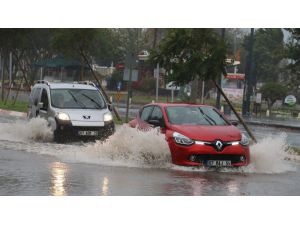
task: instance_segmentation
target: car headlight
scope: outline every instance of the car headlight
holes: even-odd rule
[[[249,138],[245,135],[243,133],[241,139],[240,144],[244,146],[248,146],[249,144]]]
[[[70,119],[69,115],[66,113],[61,112],[57,114],[57,118],[60,120],[65,121],[69,121]]]
[[[113,117],[111,113],[109,112],[107,113],[105,113],[104,116],[104,122],[108,122],[113,120]]]
[[[173,137],[175,141],[177,144],[186,145],[190,145],[194,144],[194,141],[191,139],[177,132],[174,132],[173,135]]]

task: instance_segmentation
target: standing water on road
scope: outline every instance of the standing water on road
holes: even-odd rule
[[[29,121],[25,120],[20,120],[9,122],[0,122],[0,149],[23,150],[29,152],[54,156],[65,162],[96,164],[108,166],[143,167],[144,168],[170,168],[175,170],[194,171],[208,171],[204,168],[189,168],[172,165],[170,153],[164,134],[159,133],[156,129],[147,132],[143,132],[136,129],[129,128],[127,124],[117,127],[116,133],[104,142],[87,143],[58,144],[52,142],[52,133],[45,120],[38,118]],[[222,169],[221,172],[234,172],[238,171],[244,173],[281,173],[295,170],[291,163],[285,160],[287,156],[286,150],[287,146],[286,141],[286,135],[283,133],[266,137],[250,147],[251,163],[248,167],[237,169]]]

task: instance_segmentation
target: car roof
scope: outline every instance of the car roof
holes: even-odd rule
[[[47,86],[51,89],[81,89],[94,90],[98,90],[97,88],[91,85],[87,84],[69,83],[62,83],[48,82],[46,83],[39,83],[35,84],[35,87],[43,87]]]
[[[151,103],[147,105],[156,105],[162,107],[177,106],[187,107],[192,106],[206,106],[211,107],[213,106],[203,104],[199,104],[183,103]]]

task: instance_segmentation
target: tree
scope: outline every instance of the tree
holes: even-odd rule
[[[83,78],[83,68],[86,63],[85,59],[88,59],[90,66],[94,62],[98,60],[108,59],[112,59],[119,54],[118,50],[118,46],[116,44],[116,39],[112,31],[108,29],[80,29],[55,29],[51,43],[53,47],[58,53],[63,53],[66,57],[70,57],[80,59],[81,63],[81,81]]]
[[[258,29],[255,31],[253,51],[254,65],[254,74],[256,78],[254,80],[256,85],[256,81],[266,82],[274,82],[278,81],[279,76],[281,72],[280,67],[280,63],[284,56],[284,48],[283,33],[281,29]],[[244,43],[246,50],[249,50],[249,36],[246,36]],[[250,69],[246,68],[246,71]]]
[[[274,104],[276,100],[283,99],[286,95],[288,91],[287,87],[278,83],[272,82],[267,82],[269,83],[265,83],[260,89],[261,94],[262,93],[263,98],[267,99],[268,107],[269,109]]]
[[[51,49],[49,45],[49,41],[51,36],[51,29],[0,29],[0,51],[3,57],[8,58],[9,53],[12,53],[13,57],[13,66],[15,73],[12,75],[14,80],[17,71],[21,70],[28,86],[33,82],[36,72],[37,68],[34,63],[51,54]],[[7,59],[5,65],[7,71],[8,69],[8,61]]]
[[[300,85],[300,29],[298,28],[296,29],[286,29],[291,33],[291,37],[289,42],[287,45],[286,53],[286,57],[288,61],[286,68],[288,69],[287,77],[289,82],[288,83],[292,90],[295,92],[297,91]]]
[[[168,81],[174,81],[178,84],[186,84],[198,78],[205,80],[214,79],[222,74],[221,72],[225,73],[224,68],[225,68],[226,46],[217,33],[211,29],[170,29],[166,37],[160,43],[158,50],[152,52],[152,59],[154,62],[158,62],[165,68],[169,75],[167,76]]]
[[[246,61],[247,50],[245,49],[244,42],[245,37],[247,34],[245,30],[246,29],[234,28],[227,28],[226,31],[225,39],[228,46],[227,50],[228,58],[231,58],[241,62],[240,63],[237,67],[237,72],[240,73],[245,73]],[[234,67],[229,67],[228,69],[227,67],[227,72],[234,72]]]
[[[160,43],[158,49],[152,50],[151,59],[154,62],[158,63],[165,68],[168,74],[166,78],[168,82],[174,81],[176,85],[182,85],[187,84],[192,81],[192,87],[191,101],[195,102],[197,95],[196,91],[198,82],[196,80],[214,80],[222,75],[221,73],[225,74],[225,63],[227,46],[216,31],[212,29],[170,29],[165,37]]]

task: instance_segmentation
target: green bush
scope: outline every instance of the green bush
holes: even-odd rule
[[[139,91],[146,92],[154,92],[156,85],[156,79],[152,77],[145,77],[140,83],[139,87],[137,88]]]
[[[282,85],[278,83],[273,82],[269,82],[267,83],[266,83],[261,87],[259,91],[262,93],[262,97],[266,99],[268,103],[268,108],[269,108],[274,104],[276,100],[282,99],[286,96],[288,91],[287,87]]]

